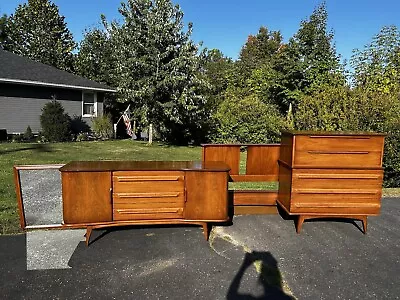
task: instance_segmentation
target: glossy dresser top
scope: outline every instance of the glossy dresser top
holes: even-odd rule
[[[385,136],[387,135],[383,133],[369,132],[349,131],[317,131],[289,130],[287,131],[282,131],[282,135],[298,135],[319,136]]]
[[[189,170],[194,171],[229,171],[230,169],[226,163],[217,161],[208,161],[204,162],[198,161],[72,161],[60,168],[60,172],[88,172],[111,171],[185,171]]]

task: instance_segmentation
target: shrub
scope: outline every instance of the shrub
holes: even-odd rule
[[[71,130],[70,126],[71,120],[68,114],[64,112],[64,108],[60,103],[55,100],[46,103],[42,109],[42,113],[40,117],[40,121],[42,129],[42,133],[46,140],[52,142],[56,142],[67,141],[71,140]]]
[[[32,132],[31,128],[28,124],[28,126],[24,134],[23,135],[23,139],[26,141],[31,141],[34,137],[33,133]]]
[[[110,115],[102,115],[104,116],[94,118],[92,124],[93,130],[97,138],[104,139],[109,139],[113,138],[114,134],[113,126]]]
[[[77,133],[76,140],[77,142],[86,141],[88,141],[90,138],[88,133],[86,132],[82,132],[78,134]]]
[[[7,130],[5,129],[0,129],[0,141],[4,141],[7,140]]]
[[[352,99],[348,88],[344,87],[331,87],[327,86],[324,90],[316,92],[310,95],[303,96],[299,99],[294,115],[295,128],[299,130],[313,130],[336,131],[355,130],[359,129],[359,115],[357,102]]]
[[[71,132],[76,136],[81,133],[87,133],[91,131],[90,127],[82,118],[82,116],[78,116],[74,115],[71,120]]]
[[[276,106],[272,104],[261,102],[257,96],[248,96],[242,99],[228,99],[223,101],[219,107],[214,117],[216,122],[216,130],[214,134],[211,138],[213,142],[224,143],[259,143],[278,142],[280,138],[280,130],[287,127],[284,118],[280,115]]]

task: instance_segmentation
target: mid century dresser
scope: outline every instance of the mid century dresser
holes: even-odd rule
[[[282,133],[279,163],[279,188],[277,204],[291,215],[298,215],[297,232],[300,232],[304,219],[334,217],[360,219],[363,223],[364,234],[367,229],[367,216],[376,215],[380,213],[383,173],[382,164],[384,141],[384,134],[370,133],[335,132],[286,131]]]
[[[82,226],[87,228],[86,243],[88,244],[92,229],[113,226],[136,224],[193,224],[202,225],[207,240],[209,231],[208,222],[224,222],[228,220],[228,197],[227,191],[229,167],[224,162],[168,161],[88,161],[84,162],[74,161],[61,167],[63,208],[64,225],[74,227]]]

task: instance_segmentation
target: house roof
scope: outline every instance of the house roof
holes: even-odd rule
[[[6,82],[11,83],[44,86],[64,88],[89,90],[93,91],[116,92],[115,89],[85,78],[56,68],[52,66],[37,62],[25,57],[0,49],[0,82]]]

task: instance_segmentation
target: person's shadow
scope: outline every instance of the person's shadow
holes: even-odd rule
[[[277,265],[277,262],[273,256],[268,252],[256,252],[254,251],[250,253],[246,253],[242,264],[238,272],[230,285],[227,296],[227,300],[242,299],[283,299],[292,300],[295,299],[286,294],[282,289],[282,278]],[[255,262],[259,263],[260,273],[258,281],[264,287],[264,294],[261,296],[255,296],[248,294],[240,294],[239,291],[240,283],[245,273],[246,269],[253,265]]]

